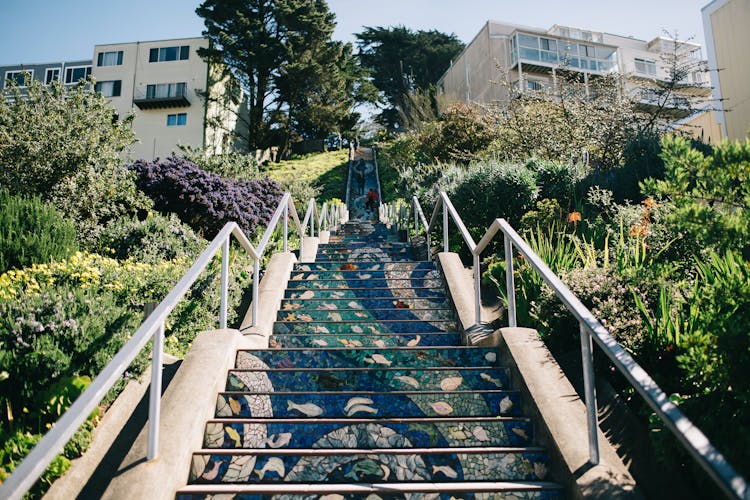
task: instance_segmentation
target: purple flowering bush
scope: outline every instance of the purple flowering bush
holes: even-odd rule
[[[268,178],[254,180],[239,180],[223,178],[217,174],[204,171],[187,159],[173,155],[165,159],[151,162],[140,160],[129,167],[137,176],[136,185],[154,201],[156,210],[166,213],[174,213],[184,222],[208,239],[213,238],[227,222],[234,221],[249,235],[253,234],[259,225],[264,226],[269,222],[283,194],[281,186],[278,182]]]

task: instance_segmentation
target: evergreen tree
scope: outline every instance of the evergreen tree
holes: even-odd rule
[[[286,144],[290,136],[296,133],[304,137],[323,136],[332,131],[338,131],[351,111],[351,95],[344,95],[345,91],[353,89],[355,82],[362,77],[346,60],[351,58],[351,49],[339,43],[331,41],[336,19],[324,0],[205,0],[196,11],[205,21],[206,28],[203,33],[211,42],[210,48],[199,50],[200,55],[210,61],[225,64],[240,84],[246,95],[247,116],[239,116],[245,123],[247,148],[254,149]]]
[[[373,84],[381,93],[381,102],[386,106],[381,115],[379,121],[389,127],[408,124],[419,120],[414,111],[414,96],[428,91],[432,96],[432,104],[434,108],[434,85],[449,66],[452,59],[463,49],[464,45],[454,34],[449,35],[435,30],[425,31],[413,31],[403,26],[387,27],[367,27],[360,33],[356,34],[361,64],[371,71]]]

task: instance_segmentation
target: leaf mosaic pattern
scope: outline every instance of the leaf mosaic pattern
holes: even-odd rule
[[[547,452],[534,446],[534,423],[520,415],[520,394],[512,388],[509,370],[499,366],[495,347],[463,347],[459,325],[435,263],[413,261],[409,246],[395,241],[385,226],[367,222],[368,213],[357,213],[365,218],[345,225],[319,251],[315,262],[296,265],[277,316],[267,350],[239,350],[234,368],[228,375],[225,390],[217,396],[215,417],[205,425],[204,450],[194,454],[189,478],[193,484],[300,484],[326,482],[341,484],[424,482],[439,483],[470,481],[549,481]],[[428,499],[496,499],[493,493],[399,493],[395,489],[387,494],[360,493],[304,494],[222,494],[220,498],[321,498],[327,500],[393,498]],[[507,499],[561,499],[561,488],[548,484],[540,489],[519,488]],[[215,497],[178,494],[182,500]]]

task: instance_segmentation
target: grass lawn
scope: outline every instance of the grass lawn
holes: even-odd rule
[[[285,185],[293,180],[302,181],[309,181],[321,194],[317,201],[323,202],[333,198],[345,200],[345,189],[348,161],[348,149],[318,153],[314,153],[275,163],[270,163],[262,168],[262,172]]]

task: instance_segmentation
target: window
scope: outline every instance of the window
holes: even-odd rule
[[[114,81],[107,81],[97,82],[95,85],[95,90],[102,93],[103,97],[115,97],[121,95],[121,80]]]
[[[91,66],[80,66],[76,67],[72,67],[66,68],[65,77],[65,84],[73,84],[77,82],[90,76],[91,72]]]
[[[21,87],[25,87],[27,83],[27,79],[29,82],[33,77],[33,70],[19,70],[17,71],[7,71],[5,74],[5,86],[7,87],[9,81],[13,81],[17,86]]]
[[[100,52],[97,57],[97,66],[109,66],[122,65],[123,61],[123,51],[110,51],[106,52]]]
[[[45,73],[45,77],[44,84],[47,85],[51,84],[54,81],[59,81],[60,79],[61,68],[48,68]]]
[[[635,68],[637,73],[650,76],[656,76],[656,65],[655,61],[635,58]]]
[[[152,84],[147,85],[147,89],[146,98],[149,99],[160,98],[181,97],[185,95],[186,83],[183,82],[179,83]]]
[[[189,46],[179,46],[156,48],[151,48],[149,54],[149,62],[159,62],[181,60],[187,60],[189,57]]]
[[[167,126],[182,126],[186,125],[187,119],[187,113],[178,113],[176,114],[167,114]]]
[[[557,42],[558,41],[550,39],[542,38],[540,39],[541,45],[541,49],[549,51],[553,51],[553,52],[557,50]]]

